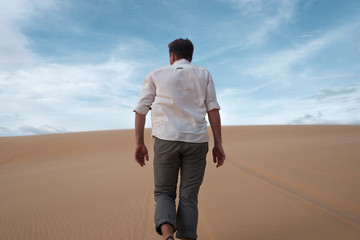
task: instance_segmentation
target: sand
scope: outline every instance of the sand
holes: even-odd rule
[[[360,239],[360,126],[236,126],[223,128],[224,147],[228,156],[224,166],[216,169],[209,153],[205,179],[200,191],[198,236],[200,240],[244,239],[248,240],[345,239]],[[134,130],[106,131],[0,138],[0,239],[125,239],[129,240],[162,239],[155,233],[153,219],[154,209],[152,159],[142,168],[133,160],[134,138]],[[147,128],[146,139],[151,159],[153,141]]]

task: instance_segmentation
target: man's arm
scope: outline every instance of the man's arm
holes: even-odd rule
[[[147,162],[148,161],[149,161],[148,151],[144,142],[144,130],[146,118],[146,115],[135,112],[135,132],[136,144],[135,155],[135,159],[141,167],[145,165],[145,158]]]
[[[214,147],[212,151],[214,164],[215,163],[217,163],[216,167],[219,167],[223,165],[226,157],[225,153],[222,146],[221,124],[220,114],[218,109],[214,109],[208,112],[208,117],[211,127],[214,139]]]

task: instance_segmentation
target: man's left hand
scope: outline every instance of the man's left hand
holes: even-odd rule
[[[135,159],[138,164],[142,167],[145,165],[145,158],[147,162],[148,161],[149,161],[148,151],[145,145],[146,144],[138,144],[137,146],[136,144],[135,155]]]

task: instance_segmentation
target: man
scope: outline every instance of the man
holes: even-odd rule
[[[166,239],[174,239],[173,235],[176,231],[176,237],[184,240],[189,239],[197,239],[198,205],[198,192],[204,176],[206,161],[206,155],[208,151],[208,141],[207,124],[205,117],[207,112],[214,138],[213,160],[217,167],[222,166],[226,157],[222,145],[221,124],[219,111],[220,107],[217,101],[213,80],[209,72],[205,69],[191,64],[194,47],[189,39],[177,39],[169,44],[170,65],[152,71],[144,80],[137,106],[135,108],[135,128],[136,140],[135,159],[141,167],[145,165],[145,161],[149,159],[147,149],[144,142],[144,128],[146,115],[151,108],[152,126],[152,135],[155,139],[154,148],[154,192],[156,204],[155,209],[155,223],[156,231]],[[176,212],[175,202],[178,176],[180,170],[179,204]]]

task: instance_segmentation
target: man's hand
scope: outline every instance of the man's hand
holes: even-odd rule
[[[147,162],[148,160],[149,162],[149,158],[147,149],[145,145],[146,144],[138,144],[136,145],[135,154],[135,159],[138,164],[142,167],[145,165],[145,158]]]
[[[144,128],[146,119],[146,115],[142,114],[140,114],[136,112],[135,119],[135,137],[136,141],[135,158],[136,161],[142,168],[145,164],[145,158],[147,162],[149,160],[148,153],[147,149],[144,143]]]
[[[216,166],[217,168],[223,165],[226,158],[225,152],[224,151],[222,145],[215,145],[212,151],[213,157],[213,162],[218,164]]]
[[[214,139],[214,147],[212,151],[213,155],[213,159],[214,163],[217,163],[216,167],[219,167],[223,165],[226,157],[224,150],[222,146],[221,125],[221,121],[219,111],[218,109],[214,109],[210,111],[208,111],[208,117],[211,127]]]

